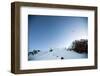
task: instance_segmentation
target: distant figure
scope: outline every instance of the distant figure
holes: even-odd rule
[[[65,58],[63,57],[61,57],[61,60]]]
[[[52,49],[48,50],[51,52],[54,50]]]
[[[40,50],[37,51],[40,52]]]

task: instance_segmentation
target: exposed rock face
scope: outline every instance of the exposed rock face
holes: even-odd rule
[[[28,55],[33,55],[38,54],[39,51],[40,53],[40,50],[33,50],[32,52],[28,52]]]
[[[84,53],[82,52],[88,53],[88,40],[86,39],[82,39],[80,40],[76,40],[72,42],[72,48],[71,49],[79,53]]]

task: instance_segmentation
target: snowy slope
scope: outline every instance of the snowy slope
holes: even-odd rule
[[[48,51],[41,51],[37,53],[39,54],[34,55],[30,54],[32,55],[29,55],[28,59],[31,60],[47,60],[58,59],[62,60],[60,59],[77,59],[82,58],[86,58],[89,56],[85,53],[83,53],[81,54],[74,51],[67,50],[63,48],[60,49],[58,48],[55,49],[54,48],[52,52]]]

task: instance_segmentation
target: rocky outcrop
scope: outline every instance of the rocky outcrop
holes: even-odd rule
[[[84,53],[82,52],[87,53],[88,53],[88,40],[86,39],[79,39],[81,40],[76,40],[72,42],[72,46],[71,50],[73,50],[79,53]]]

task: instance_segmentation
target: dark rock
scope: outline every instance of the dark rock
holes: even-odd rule
[[[72,48],[70,48],[76,52],[81,53],[88,53],[88,40],[86,39],[80,39],[82,40],[77,40],[73,41],[72,46]]]
[[[61,57],[61,60],[65,58],[63,57]]]

